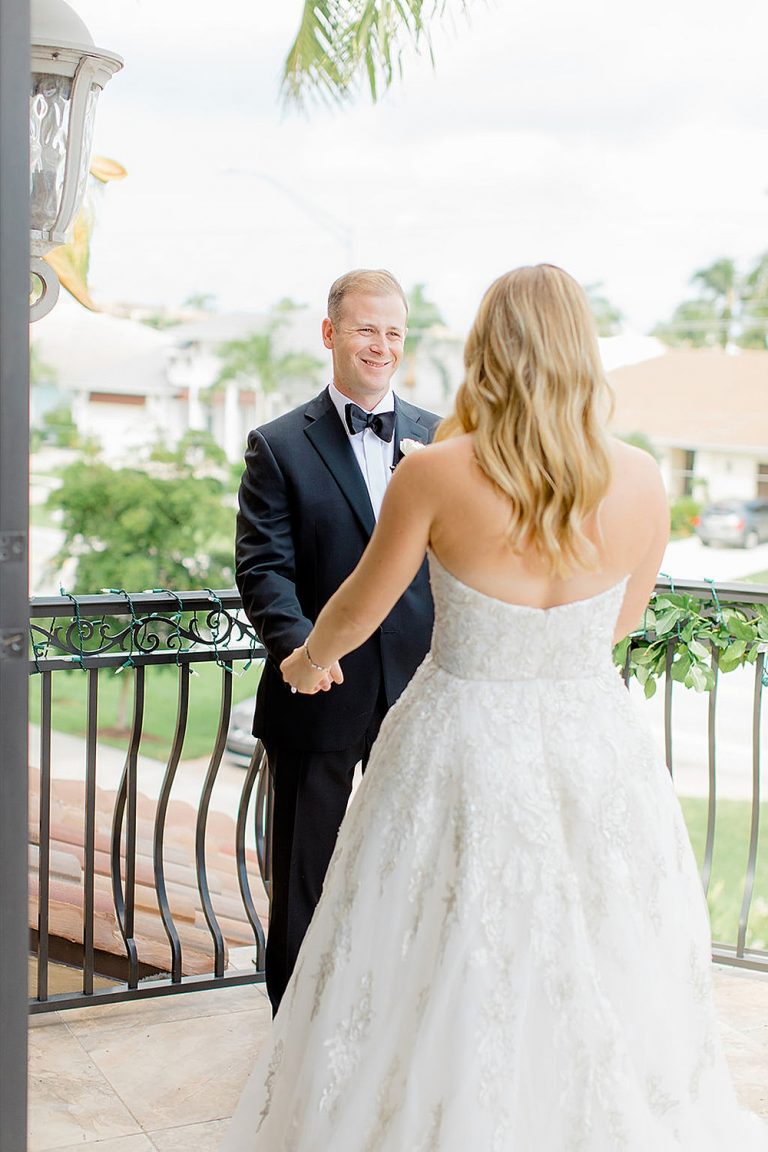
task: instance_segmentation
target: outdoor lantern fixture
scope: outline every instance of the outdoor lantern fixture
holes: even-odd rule
[[[116,54],[97,48],[86,25],[64,0],[31,0],[31,67],[30,130],[31,272],[39,281],[37,298],[30,305],[31,321],[45,316],[55,305],[59,291],[59,281],[55,272],[41,257],[67,241],[84,196],[89,167],[97,100],[99,94],[112,75],[122,67],[124,61]]]

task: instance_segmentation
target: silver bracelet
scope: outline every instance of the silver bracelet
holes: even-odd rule
[[[308,662],[313,669],[320,672],[327,673],[330,671],[330,667],[324,667],[314,662],[311,657],[306,640],[303,646],[303,648]]]

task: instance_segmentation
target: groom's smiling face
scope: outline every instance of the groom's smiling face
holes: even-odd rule
[[[324,345],[332,351],[334,383],[340,391],[368,410],[374,407],[389,388],[391,377],[401,362],[406,331],[406,309],[402,300],[397,294],[383,296],[350,293],[342,299],[338,320],[335,324],[329,319],[324,320],[322,330]]]

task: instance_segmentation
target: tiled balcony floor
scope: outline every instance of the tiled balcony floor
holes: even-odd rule
[[[270,1026],[271,1013],[261,985],[66,1011],[32,1018],[30,1033],[30,1152],[74,1152],[85,1147],[93,1152],[215,1152],[250,1068]],[[768,1120],[768,977],[718,967],[715,971],[716,993],[725,1046],[741,1100]]]

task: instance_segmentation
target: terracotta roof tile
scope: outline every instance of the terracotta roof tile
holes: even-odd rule
[[[619,435],[643,432],[653,441],[691,448],[711,447],[757,449],[765,452],[768,461],[768,351],[740,350],[732,354],[719,349],[671,350],[660,356],[607,373],[617,401],[611,428]]]

